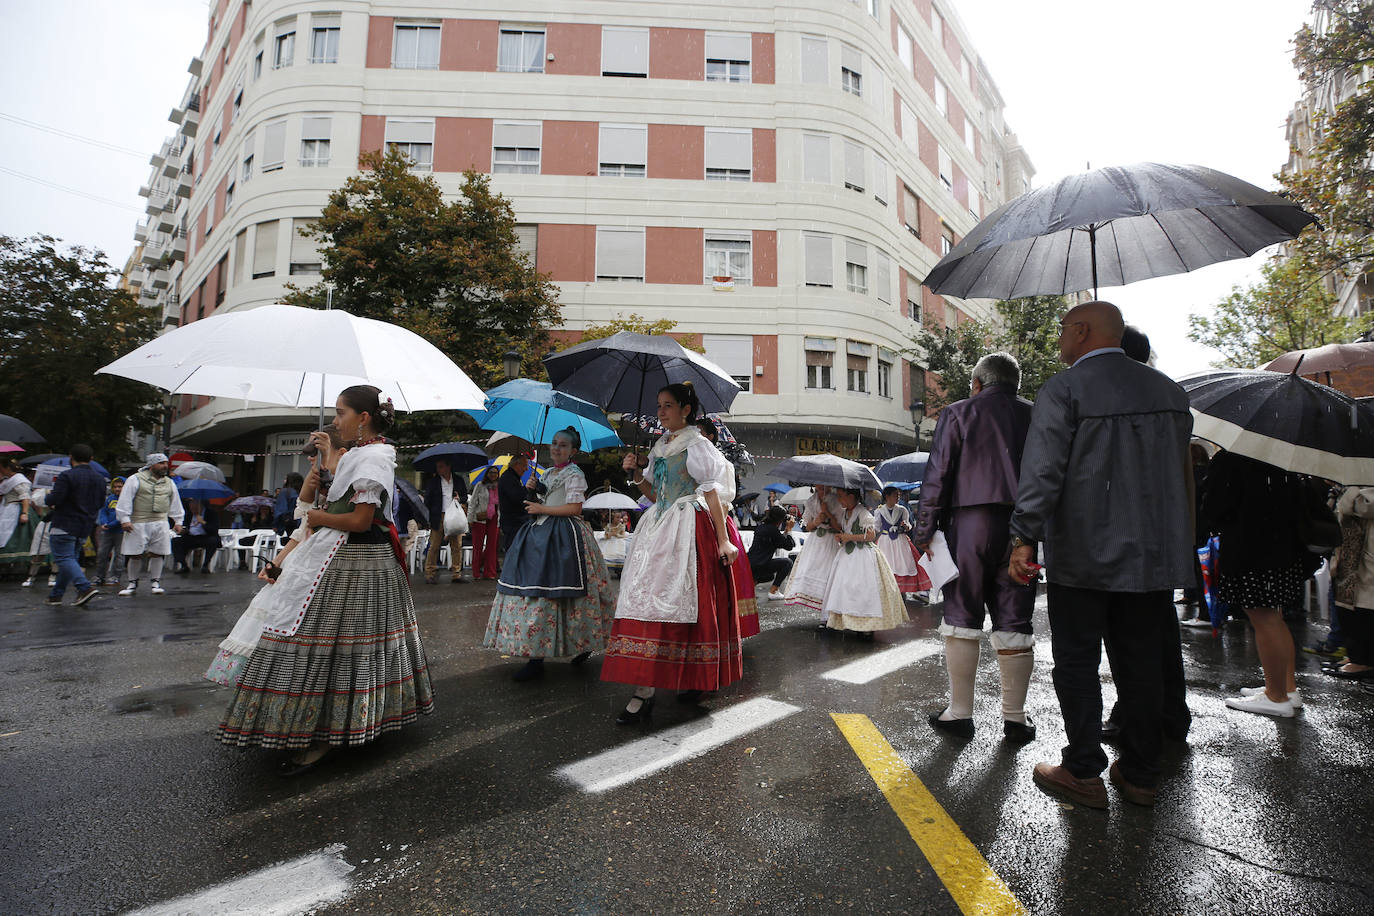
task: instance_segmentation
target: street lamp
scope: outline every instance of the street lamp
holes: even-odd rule
[[[521,354],[513,349],[506,351],[503,357],[503,368],[506,379],[513,379],[519,376],[522,360]]]
[[[913,401],[909,406],[911,418],[915,433],[917,451],[921,450],[921,425],[926,417],[926,406],[924,401]]]

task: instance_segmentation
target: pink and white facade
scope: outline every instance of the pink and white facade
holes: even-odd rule
[[[359,152],[398,143],[454,194],[467,167],[493,174],[493,187],[511,199],[538,267],[558,284],[568,332],[630,312],[673,319],[749,389],[736,400],[731,422],[759,453],[792,454],[802,437],[909,445],[913,437],[909,404],[922,396],[923,371],[901,355],[923,315],[950,324],[987,304],[941,299],[918,285],[943,250],[995,207],[1029,188],[1031,163],[1001,120],[1001,100],[947,0],[717,0],[668,4],[630,0],[518,0],[454,3],[377,0],[215,0],[207,42],[172,120],[180,130],[153,159],[148,221],[140,227],[143,296],[162,305],[169,325],[277,300],[286,282],[311,283],[320,258],[295,231],[356,168]],[[293,412],[185,398],[178,405],[173,438],[189,445],[260,451],[264,429],[297,430],[309,422]]]

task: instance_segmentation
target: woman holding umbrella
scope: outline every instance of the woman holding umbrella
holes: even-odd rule
[[[605,648],[614,609],[609,573],[590,527],[581,515],[587,485],[585,475],[571,460],[582,441],[577,429],[570,427],[555,434],[549,452],[555,469],[543,480],[547,489],[543,502],[531,500],[524,504],[531,520],[515,533],[502,566],[483,645],[509,655],[527,657],[529,662],[513,675],[516,681],[526,681],[543,676],[545,659],[573,656],[573,664],[581,664],[591,653]]]
[[[649,452],[647,476],[634,455],[626,455],[623,467],[653,504],[640,523],[625,564],[610,642],[602,669],[602,680],[637,685],[634,695],[615,721],[625,725],[649,718],[657,687],[684,691],[683,699],[696,699],[702,692],[718,690],[743,677],[740,621],[732,571],[741,554],[730,537],[725,511],[734,493],[734,469],[692,424],[700,412],[700,401],[690,382],[662,386],[657,395],[657,416],[666,431]]]
[[[846,487],[836,493],[841,510],[838,515],[828,515],[828,523],[833,526],[837,548],[822,605],[828,628],[854,631],[871,640],[875,631],[896,627],[909,619],[895,578],[883,553],[874,546],[878,536],[875,518],[862,503],[862,491]]]
[[[834,519],[842,513],[839,501],[829,486],[817,485],[803,507],[802,520],[807,537],[797,558],[796,564],[786,586],[784,600],[789,605],[800,605],[817,612],[822,608],[832,569],[840,548],[835,536],[836,530]]]

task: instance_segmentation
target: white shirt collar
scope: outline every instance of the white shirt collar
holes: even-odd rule
[[[1111,353],[1120,353],[1124,354],[1124,349],[1120,347],[1102,347],[1090,351],[1082,355],[1072,364],[1071,368],[1076,366],[1080,363],[1087,359],[1098,356]]]

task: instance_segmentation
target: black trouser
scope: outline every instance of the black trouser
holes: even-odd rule
[[[1098,777],[1108,765],[1101,743],[1102,696],[1099,671],[1102,643],[1110,639],[1115,660],[1113,675],[1120,700],[1120,768],[1125,779],[1136,786],[1153,787],[1158,783],[1163,699],[1163,658],[1167,623],[1177,624],[1172,604],[1172,590],[1137,593],[1085,589],[1050,583],[1047,589],[1054,665],[1053,678],[1069,742],[1062,752],[1062,763],[1076,778]]]
[[[186,564],[188,555],[198,548],[203,548],[205,552],[202,564],[203,569],[209,569],[215,553],[221,544],[219,535],[194,535],[185,534],[172,539],[173,557],[176,568]]]
[[[751,564],[751,570],[756,583],[760,583],[771,577],[773,581],[772,588],[780,588],[787,578],[793,566],[793,562],[790,558],[782,557],[775,557],[758,564]]]
[[[1344,638],[1343,643],[1347,651],[1347,660],[1355,664],[1374,666],[1374,610],[1363,608],[1348,608],[1337,605],[1337,611]]]
[[[1162,728],[1165,735],[1177,741],[1185,740],[1191,725],[1191,714],[1186,701],[1186,686],[1179,624],[1175,615],[1172,623],[1165,621],[1163,627],[1163,643],[1161,659],[1162,693]],[[1115,674],[1120,653],[1113,640],[1109,638],[1104,642],[1110,666]],[[1112,722],[1120,726],[1121,702],[1119,697],[1108,718]]]

